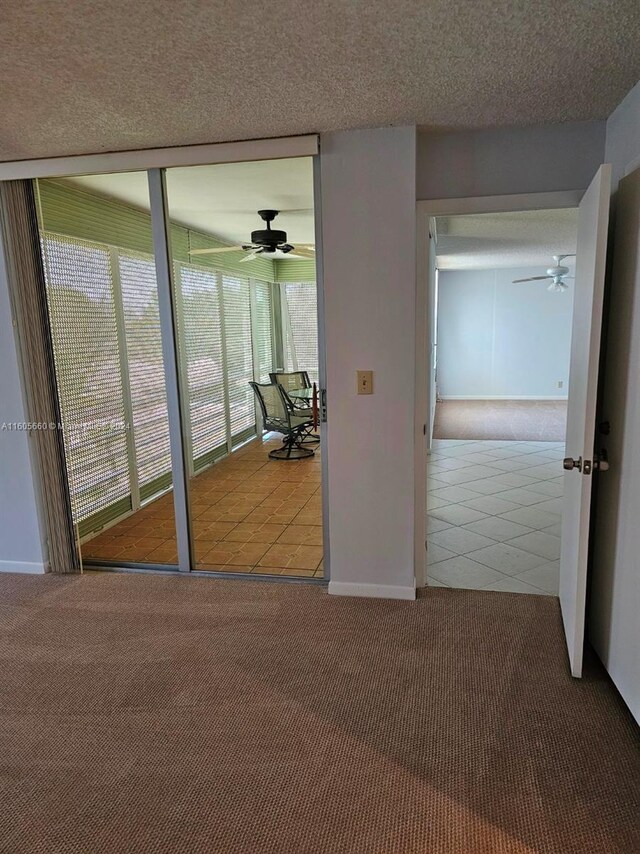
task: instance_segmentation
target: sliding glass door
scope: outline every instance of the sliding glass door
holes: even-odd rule
[[[36,182],[47,296],[73,512],[84,561],[112,561],[147,564],[177,563],[176,536],[171,489],[172,481],[167,404],[146,173],[80,177]],[[102,196],[107,178],[109,187],[127,184],[129,194],[125,202]]]
[[[84,176],[36,180],[43,257],[72,503],[85,566],[171,566],[184,570],[322,578],[321,444],[311,388],[319,380],[313,172],[311,158],[293,159]],[[283,398],[277,429],[266,433],[259,386],[277,387],[276,373],[285,371],[297,378]],[[303,451],[299,460],[270,458],[289,438]]]

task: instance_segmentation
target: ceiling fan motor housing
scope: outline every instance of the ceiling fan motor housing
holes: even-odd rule
[[[558,266],[548,268],[546,272],[548,276],[557,277],[565,276],[570,272],[569,268],[563,265],[556,265]]]
[[[273,246],[275,248],[278,244],[287,242],[287,235],[285,231],[268,229],[269,230],[257,230],[251,232],[251,242],[256,245],[267,247]]]
[[[278,244],[286,244],[287,240],[287,235],[285,231],[271,229],[270,225],[273,220],[278,215],[279,211],[271,209],[258,210],[258,214],[267,224],[267,228],[263,230],[256,230],[251,233],[251,240],[254,245],[262,246],[269,251],[273,251],[277,248]]]

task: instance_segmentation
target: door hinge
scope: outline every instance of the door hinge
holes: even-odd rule
[[[322,388],[320,391],[320,420],[323,424],[327,422],[327,406],[326,389]]]

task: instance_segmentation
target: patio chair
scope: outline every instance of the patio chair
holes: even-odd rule
[[[255,382],[249,382],[258,400],[262,414],[265,429],[283,434],[284,438],[282,447],[271,451],[268,455],[270,459],[281,459],[292,460],[306,458],[314,455],[314,451],[303,446],[304,434],[312,425],[312,420],[306,415],[295,414],[289,407],[284,391],[279,384],[259,384]]]
[[[313,410],[309,401],[294,398],[289,393],[298,389],[310,389],[312,386],[307,371],[296,371],[294,372],[273,372],[269,374],[271,381],[283,389],[287,405],[293,414],[306,417],[313,421]],[[313,424],[305,429],[301,442],[308,444],[319,444],[320,436],[313,432]]]
[[[287,393],[296,389],[307,388],[311,388],[311,384],[307,371],[297,371],[291,372],[277,371],[269,374],[272,383],[276,383],[282,386]]]

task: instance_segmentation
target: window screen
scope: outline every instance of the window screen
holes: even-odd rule
[[[255,428],[256,418],[254,396],[249,383],[253,378],[253,360],[251,326],[250,291],[249,281],[229,276],[222,275],[224,308],[224,331],[230,416],[231,440],[244,438],[248,431]]]
[[[64,430],[64,436],[74,521],[83,520],[130,496],[125,422],[112,277],[109,250],[99,245],[52,235],[43,235],[42,242],[55,365]]]
[[[192,455],[195,469],[198,461],[226,444],[225,386],[218,274],[214,271],[180,263],[178,267],[178,288],[182,311],[182,356],[186,361]]]
[[[285,283],[284,288],[284,308],[288,316],[285,320],[285,326],[289,326],[288,333],[284,336],[286,369],[290,371],[295,370],[302,370],[307,371],[312,382],[318,382],[318,340],[317,317],[317,292],[315,283]]]
[[[162,478],[170,483],[171,464],[167,404],[159,317],[158,296],[154,259],[147,256],[121,252],[118,256],[125,329],[137,472],[142,496],[147,497],[160,487],[158,480]]]

